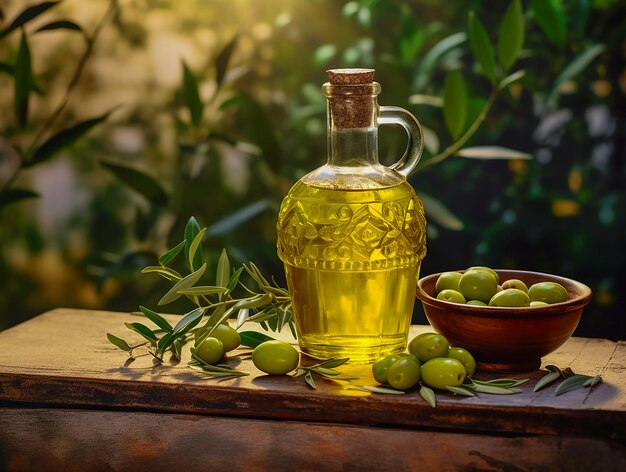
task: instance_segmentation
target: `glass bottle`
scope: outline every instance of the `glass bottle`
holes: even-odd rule
[[[278,254],[284,264],[301,351],[318,358],[349,357],[352,363],[371,363],[380,356],[405,349],[413,310],[419,269],[426,252],[426,223],[422,203],[405,177],[415,168],[424,147],[419,122],[406,110],[396,107],[379,106],[376,98],[381,89],[379,84],[373,81],[374,69],[337,69],[327,71],[330,80],[321,87],[328,101],[328,159],[326,164],[303,177],[291,189],[281,205],[278,218]],[[381,165],[378,159],[377,138],[379,124],[400,124],[407,131],[408,145],[404,156],[391,167]]]

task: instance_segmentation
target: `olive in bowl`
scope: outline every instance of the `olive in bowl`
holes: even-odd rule
[[[463,304],[437,299],[436,282],[441,274],[433,274],[422,278],[418,281],[417,296],[421,300],[427,319],[435,330],[445,336],[452,345],[460,345],[472,352],[481,369],[496,371],[529,371],[540,367],[542,357],[552,352],[565,343],[577,327],[585,307],[591,299],[591,290],[586,285],[568,278],[543,273],[514,270],[496,270],[500,280],[517,279],[530,288],[537,283],[554,282],[563,287],[567,293],[567,300],[556,303],[514,307],[472,304]]]

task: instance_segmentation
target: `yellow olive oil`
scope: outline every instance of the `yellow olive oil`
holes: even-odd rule
[[[303,352],[322,358],[349,357],[352,363],[371,362],[382,355],[404,349],[414,305],[416,284],[421,262],[426,252],[425,218],[422,204],[411,186],[405,181],[388,187],[368,189],[337,189],[313,186],[300,181],[296,183],[283,202],[278,217],[278,254],[284,263],[300,345]]]

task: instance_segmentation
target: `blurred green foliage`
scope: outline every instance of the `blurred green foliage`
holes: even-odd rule
[[[423,159],[410,181],[425,202],[429,219],[429,247],[422,274],[479,264],[551,272],[581,280],[591,286],[595,294],[577,334],[624,338],[626,327],[620,308],[626,301],[626,257],[621,247],[626,238],[625,178],[626,8],[620,1],[563,0],[438,2],[385,0],[284,2],[143,0],[132,2],[74,2],[68,0],[23,6],[19,1],[0,7],[0,269],[0,329],[57,305],[132,310],[140,304],[154,306],[164,286],[157,276],[138,276],[139,269],[179,242],[189,216],[196,215],[206,229],[207,265],[215,267],[223,246],[236,264],[252,260],[268,274],[283,274],[275,252],[275,216],[280,201],[297,178],[323,163],[325,156],[325,101],[319,89],[327,67],[374,67],[383,89],[379,102],[411,109],[424,125],[426,146]],[[390,165],[401,154],[406,140],[399,130],[381,129],[381,160]],[[414,321],[425,321],[418,306]]]

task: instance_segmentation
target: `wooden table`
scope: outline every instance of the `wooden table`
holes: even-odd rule
[[[123,327],[123,322],[138,318],[124,313],[57,309],[0,333],[0,470],[62,470],[66,471],[131,470],[267,470],[422,470],[556,470],[626,470],[626,343],[574,337],[543,361],[584,374],[601,374],[604,381],[592,390],[582,389],[556,397],[553,385],[535,394],[531,389],[543,373],[538,371],[512,377],[529,379],[521,393],[507,396],[481,395],[470,399],[437,392],[438,406],[433,410],[415,391],[402,395],[371,394],[351,389],[344,383],[319,380],[317,390],[309,389],[302,378],[262,375],[238,349],[230,362],[251,375],[222,383],[207,379],[187,366],[188,351],[179,364],[155,365],[148,355],[127,363],[127,355],[106,341],[107,331],[133,342],[141,339]],[[375,385],[366,368],[352,367],[348,371],[361,377],[357,384]],[[428,326],[413,326],[411,335],[431,330]]]

